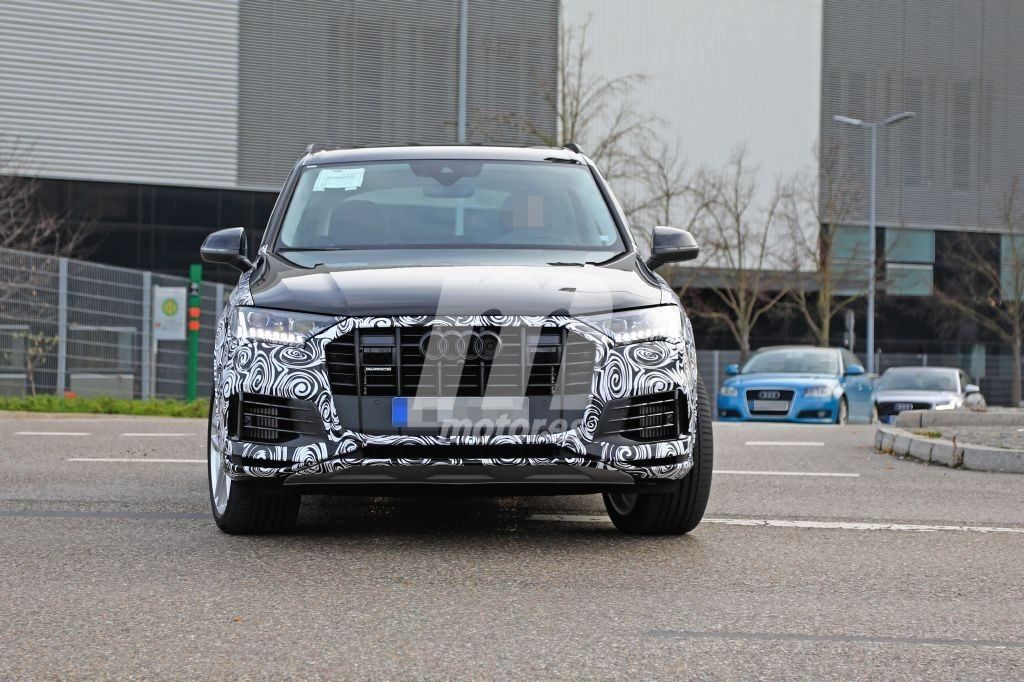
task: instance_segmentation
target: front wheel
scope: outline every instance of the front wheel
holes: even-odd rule
[[[849,411],[848,402],[844,396],[840,400],[835,423],[838,425],[844,425],[848,424],[849,418]]]
[[[215,522],[222,531],[231,534],[266,534],[290,532],[296,524],[301,500],[299,495],[287,493],[274,481],[234,481],[225,473],[222,453],[216,446],[212,437],[212,403],[211,399],[211,415],[208,430],[208,477],[211,506]]]
[[[692,530],[700,523],[707,505],[711,486],[713,463],[713,438],[710,409],[705,387],[702,380],[698,377],[697,390],[697,421],[696,438],[693,450],[693,468],[676,486],[673,491],[666,494],[604,494],[604,501],[608,515],[617,528],[625,533],[648,535],[666,535],[683,534]]]

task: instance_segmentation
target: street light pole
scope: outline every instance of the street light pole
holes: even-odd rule
[[[875,122],[866,122],[859,119],[838,115],[832,116],[835,121],[863,128],[870,129],[869,158],[869,223],[868,276],[867,333],[866,348],[868,373],[875,373],[875,301],[876,289],[875,285],[876,273],[876,183],[877,135],[879,127],[891,125],[916,116],[915,112],[903,112]]]
[[[876,261],[877,257],[876,252],[877,239],[876,234],[876,180],[877,124],[872,124],[870,128],[869,214],[869,248],[868,252],[869,262],[867,327],[867,370],[869,374],[875,372],[875,314],[876,278],[877,271]]]

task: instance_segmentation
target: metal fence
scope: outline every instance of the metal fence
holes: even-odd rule
[[[73,393],[80,396],[107,396],[128,398],[185,397],[187,389],[187,340],[153,342],[152,326],[152,290],[155,285],[188,287],[188,279],[68,259],[0,249],[0,394],[12,395]],[[197,394],[203,396],[210,392],[212,350],[215,326],[229,289],[224,284],[201,284],[200,355]]]
[[[138,398],[163,397],[184,398],[187,390],[187,341],[160,341],[155,352],[152,331],[152,290],[154,286],[188,286],[188,279],[81,261],[0,249],[0,395],[21,395],[37,393]],[[974,352],[953,354],[879,353],[875,362],[880,372],[892,366],[909,365],[955,366],[964,369],[977,381],[991,404],[1008,404],[1010,388],[1010,355],[984,352],[984,346],[975,344]],[[209,394],[215,325],[230,289],[224,284],[202,283],[198,396]],[[726,378],[725,367],[739,361],[740,353],[733,350],[699,350],[698,367],[712,397]]]

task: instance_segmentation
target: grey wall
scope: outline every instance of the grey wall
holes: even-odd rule
[[[867,180],[867,132],[831,121],[835,113],[873,121],[904,110],[916,111],[919,118],[879,132],[878,224],[931,227],[941,229],[984,229],[994,227],[996,204],[1013,173],[1024,174],[1024,4],[1018,0],[825,0],[823,16],[821,133],[822,149],[837,146],[846,165],[865,187]],[[850,222],[866,223],[866,215]]]
[[[459,0],[396,0],[384,3],[371,0],[299,0],[283,4],[274,0],[243,0],[239,16],[240,46],[238,156],[239,185],[261,189],[278,187],[305,146],[311,142],[344,145],[452,142],[456,141]],[[468,101],[468,141],[529,142],[521,128],[507,122],[510,113],[528,117],[554,132],[554,113],[543,105],[542,89],[555,87],[557,59],[558,1],[532,0],[500,4],[469,0]]]
[[[14,143],[27,150],[15,172],[43,177],[197,187],[277,190],[294,161],[309,143],[357,144],[454,142],[456,138],[459,0],[133,0],[0,0],[0,150]],[[530,142],[520,126],[508,122],[512,113],[554,133],[555,116],[541,94],[556,87],[559,0],[522,0],[498,3],[469,0],[468,131],[469,141]]]
[[[11,170],[48,177],[216,187],[236,186],[237,102],[237,4],[235,0],[134,0],[128,3],[111,0],[1,0],[0,5],[0,146],[17,146],[19,167]]]

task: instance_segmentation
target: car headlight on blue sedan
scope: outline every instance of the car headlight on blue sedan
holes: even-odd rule
[[[724,397],[735,397],[738,395],[738,391],[735,386],[727,385],[722,385],[719,391],[719,394]]]
[[[833,394],[833,387],[828,385],[820,385],[818,386],[811,386],[804,389],[804,396],[808,398],[830,398]]]

